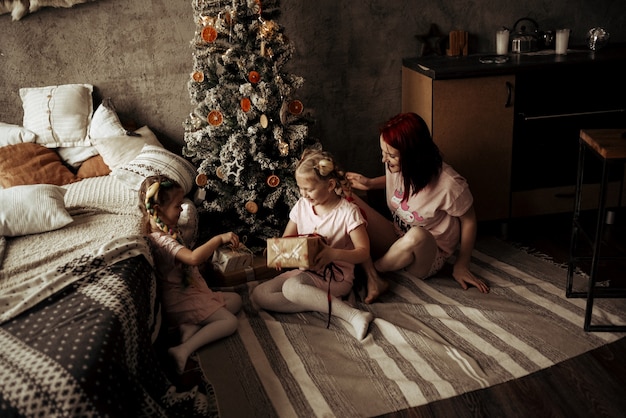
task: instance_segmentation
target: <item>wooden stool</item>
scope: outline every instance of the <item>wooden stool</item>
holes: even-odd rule
[[[591,129],[580,131],[578,169],[573,220],[566,288],[566,297],[586,297],[587,301],[584,322],[584,331],[614,331],[621,332],[626,331],[626,325],[604,324],[591,325],[591,321],[594,298],[626,298],[626,288],[595,288],[598,281],[598,265],[601,259],[615,259],[619,257],[601,257],[600,251],[604,232],[607,191],[609,176],[609,166],[626,163],[626,129]],[[602,170],[597,213],[595,233],[589,235],[585,232],[580,219],[580,206],[583,183],[585,157],[586,151],[590,151],[602,162]],[[591,264],[587,291],[572,292],[573,280],[573,273],[577,263],[583,259],[590,260]],[[580,257],[576,256],[579,231],[588,240],[592,248],[592,257]],[[624,184],[624,179],[622,175],[620,183],[618,205],[621,206],[622,192]]]

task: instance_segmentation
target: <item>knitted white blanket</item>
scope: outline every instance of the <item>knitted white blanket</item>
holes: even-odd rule
[[[68,190],[65,197],[66,206],[74,221],[64,228],[40,234],[7,238],[4,259],[0,268],[0,323],[5,322],[86,274],[93,274],[120,260],[138,255],[144,255],[151,261],[149,248],[141,230],[141,213],[138,208],[137,192],[127,188],[113,177],[106,176],[88,179],[66,186]]]

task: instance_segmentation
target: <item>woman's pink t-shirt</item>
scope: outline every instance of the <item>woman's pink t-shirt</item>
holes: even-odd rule
[[[418,226],[427,229],[434,237],[439,248],[448,256],[454,252],[460,240],[460,223],[458,218],[468,210],[473,203],[473,197],[466,180],[447,164],[443,162],[442,171],[437,178],[415,195],[410,196],[408,200],[402,201],[404,193],[404,185],[401,173],[386,173],[386,192],[387,204],[392,214],[396,233],[400,236],[404,235],[411,227]]]

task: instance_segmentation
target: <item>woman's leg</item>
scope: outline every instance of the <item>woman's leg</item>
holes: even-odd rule
[[[328,305],[327,292],[315,286],[314,281],[305,273],[287,279],[283,285],[283,291],[284,297],[300,307],[300,311],[314,311],[322,313],[328,312]],[[354,330],[354,336],[361,341],[367,333],[369,325],[374,318],[372,313],[363,311],[353,308],[336,297],[332,297],[331,304],[331,314],[351,324]]]
[[[381,276],[376,269],[373,261],[371,257],[361,264],[367,277],[367,294],[364,301],[367,304],[373,303],[377,298],[388,290],[389,286],[389,282]]]
[[[188,358],[193,352],[207,344],[230,335],[234,333],[237,329],[238,321],[236,317],[225,308],[221,308],[201,323],[198,327],[197,331],[186,340],[178,346],[172,347],[168,350],[169,355],[173,358],[175,362],[176,370],[179,374],[183,373]]]
[[[367,219],[367,229],[370,240],[370,252],[372,256],[367,260],[361,264],[365,272],[367,279],[367,295],[364,302],[368,304],[373,302],[388,289],[389,283],[385,279],[381,277],[376,269],[372,258],[379,258],[384,255],[398,238],[394,230],[393,223],[367,204],[357,196],[353,196],[354,202],[364,212]]]
[[[425,278],[430,271],[437,254],[437,245],[435,240],[431,233],[420,227],[412,227],[405,235],[397,240],[389,249],[386,254],[375,262],[374,265],[377,271],[382,272],[394,271],[404,269],[410,274],[419,278]]]

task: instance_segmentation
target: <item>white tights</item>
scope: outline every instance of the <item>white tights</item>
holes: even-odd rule
[[[315,286],[314,281],[304,272],[294,276],[284,277],[280,276],[263,283],[256,287],[251,296],[253,302],[259,307],[270,311],[290,313],[313,311],[324,313],[328,313],[328,305],[327,292]],[[353,335],[361,341],[367,333],[369,324],[374,318],[373,314],[353,308],[341,300],[333,296],[331,314],[351,324],[354,331]]]

